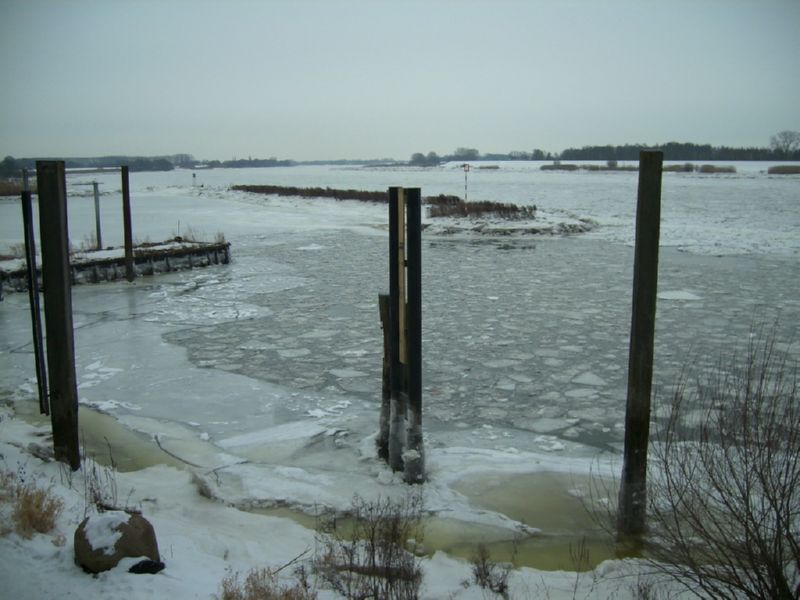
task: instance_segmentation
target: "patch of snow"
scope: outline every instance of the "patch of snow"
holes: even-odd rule
[[[104,554],[113,556],[115,543],[121,538],[122,532],[118,530],[119,526],[129,521],[130,515],[122,511],[108,511],[90,515],[85,526],[85,531],[87,540],[93,550],[103,550]]]

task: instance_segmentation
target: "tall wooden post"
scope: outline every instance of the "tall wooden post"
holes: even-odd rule
[[[32,207],[32,196],[30,191],[28,173],[26,168],[23,172],[23,191],[21,196],[28,282],[29,302],[30,309],[36,374],[39,399],[40,414],[50,415],[48,393],[47,374],[43,344],[41,315],[35,241]]]
[[[404,478],[407,483],[421,483],[424,479],[424,453],[422,431],[422,333],[421,274],[422,270],[421,249],[421,192],[419,188],[405,189],[407,209],[407,291],[408,295],[407,318],[408,410],[408,428],[404,470]]]
[[[45,318],[48,370],[50,374],[50,404],[55,456],[57,460],[67,463],[74,471],[80,467],[78,424],[78,402],[75,366],[69,256],[68,228],[66,199],[65,168],[63,161],[37,161],[37,180],[39,201],[40,235],[42,246],[42,267],[45,307]]]
[[[390,431],[388,448],[389,458],[389,466],[395,471],[402,471],[404,467],[403,460],[403,451],[406,439],[406,414],[407,406],[405,389],[406,371],[404,362],[405,356],[405,263],[404,241],[405,235],[405,206],[403,188],[391,187],[389,191],[390,267],[390,385]]]
[[[652,382],[660,226],[661,187],[663,154],[659,151],[642,151],[640,155],[639,181],[637,205],[633,288],[624,456],[617,520],[617,533],[621,541],[644,534],[647,503],[646,482]]]
[[[376,440],[376,444],[379,458],[389,462],[389,449],[391,406],[391,347],[390,330],[391,326],[390,317],[390,298],[388,294],[379,294],[379,311],[383,334],[384,357],[382,368],[382,384],[381,407],[379,422],[379,430]]]
[[[99,193],[99,185],[97,181],[93,181],[93,185],[94,205],[95,213],[96,235],[96,250],[102,250],[102,242],[101,223],[100,216]]]
[[[124,233],[126,280],[131,283],[135,277],[133,252],[132,231],[129,183],[129,169],[127,165],[121,166],[122,188],[123,211]]]

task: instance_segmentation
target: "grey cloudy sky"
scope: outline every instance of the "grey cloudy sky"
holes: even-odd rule
[[[461,145],[485,152],[541,149],[558,152],[566,147],[610,143],[688,141],[718,145],[767,145],[771,134],[783,129],[800,129],[800,0],[419,1],[69,0],[0,0],[0,156],[69,156],[190,153],[199,158],[278,157],[296,159],[390,157],[405,159],[414,151],[447,153]]]

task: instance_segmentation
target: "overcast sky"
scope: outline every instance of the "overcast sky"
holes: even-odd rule
[[[739,146],[767,146],[771,135],[782,129],[800,130],[800,0],[424,1],[66,0],[0,0],[0,156],[60,156],[192,154],[198,158],[271,157],[301,159],[391,157],[406,160],[414,151],[447,153],[462,145],[485,152],[542,149],[556,152],[571,146],[679,141]]]

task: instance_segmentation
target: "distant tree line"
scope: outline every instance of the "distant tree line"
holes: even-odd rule
[[[620,146],[587,146],[580,148],[567,148],[558,156],[562,160],[598,160],[609,161],[618,160],[635,161],[639,159],[640,152],[647,149],[664,151],[664,160],[674,161],[755,161],[800,160],[800,149],[795,148],[788,150],[772,147],[746,147],[742,148],[701,144],[671,142],[665,144],[653,146],[644,144],[631,144]]]
[[[215,160],[204,162],[206,168],[248,168],[271,167],[294,166],[295,162],[291,160],[280,160],[274,157],[264,159],[253,158],[241,159],[235,159],[224,161]]]
[[[0,164],[0,178],[19,178],[23,169],[28,169],[31,174],[35,174],[36,160],[64,160],[66,169],[108,169],[117,168],[123,165],[128,165],[130,172],[157,171],[169,171],[174,169],[175,165],[169,157],[142,157],[114,156],[83,158],[22,158],[16,159],[11,156],[6,156]]]
[[[409,164],[416,166],[436,166],[444,162],[485,160],[502,161],[529,160],[582,160],[605,161],[637,161],[642,150],[650,149],[663,150],[665,160],[676,161],[759,161],[800,160],[800,132],[786,130],[778,133],[771,137],[769,147],[732,147],[701,144],[672,142],[654,146],[643,144],[588,146],[580,148],[570,148],[556,154],[537,149],[530,151],[514,151],[507,153],[493,153],[481,154],[477,149],[461,147],[448,155],[439,156],[434,152],[412,154]]]
[[[444,162],[488,160],[499,161],[540,160],[552,160],[558,158],[558,155],[554,155],[539,149],[535,149],[531,152],[523,151],[514,151],[507,153],[495,153],[481,154],[476,148],[459,147],[453,153],[440,156],[435,152],[432,151],[425,154],[417,152],[412,155],[409,161],[409,165],[422,167],[437,166]]]

